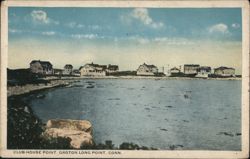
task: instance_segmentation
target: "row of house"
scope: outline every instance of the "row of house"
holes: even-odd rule
[[[78,69],[73,69],[73,66],[70,64],[66,64],[63,69],[53,69],[53,65],[48,61],[33,60],[30,64],[30,68],[31,72],[36,73],[38,73],[46,75],[65,75],[86,76],[105,76],[119,71],[119,69],[118,65],[102,65],[91,63],[86,64]],[[184,70],[182,73],[181,68],[174,67],[170,69],[170,72],[171,76],[178,76],[199,77],[206,78],[210,76],[211,75],[214,75],[218,77],[231,77],[235,76],[235,70],[234,68],[222,66],[214,69],[214,73],[212,74],[212,70],[211,67],[207,66],[201,66],[197,64],[185,64],[184,66]],[[140,76],[152,76],[159,75],[159,71],[158,69],[155,65],[151,65],[144,63],[140,65],[136,71],[136,74]]]
[[[206,78],[212,75],[216,76],[217,77],[231,77],[235,76],[235,70],[234,68],[222,66],[214,69],[214,73],[212,73],[212,71],[211,67],[207,66],[201,66],[197,64],[185,64],[184,67],[184,72],[181,72],[181,69],[176,67],[171,68],[170,71],[170,75],[173,76],[178,76],[195,77]],[[158,70],[158,68],[154,65],[149,65],[145,63],[141,65],[140,65],[138,69],[137,70],[137,75],[153,76],[159,73]]]
[[[107,65],[103,65],[95,64],[92,62],[93,63],[85,64],[85,65],[80,67],[79,69],[81,77],[82,76],[106,76],[107,74],[111,74],[119,71],[119,69],[118,65],[110,65],[112,64]]]
[[[119,67],[116,65],[110,65],[112,64],[106,65],[102,65],[94,64],[93,62],[89,64],[86,64],[78,69],[73,69],[73,66],[70,64],[66,64],[64,67],[64,69],[53,69],[53,65],[48,61],[33,60],[30,64],[30,70],[32,73],[36,73],[46,75],[66,75],[85,76],[104,76],[111,73],[117,72],[119,71]]]
[[[197,64],[187,64],[185,65],[184,66],[184,72],[181,72],[181,69],[179,69],[175,67],[171,69],[170,68],[170,72],[171,76],[177,76],[181,74],[187,76],[193,77],[197,77],[206,78],[212,75],[219,77],[231,77],[235,76],[235,69],[231,67],[228,67],[222,66],[214,69],[214,73],[212,73],[212,71],[211,67],[207,66],[201,66]]]

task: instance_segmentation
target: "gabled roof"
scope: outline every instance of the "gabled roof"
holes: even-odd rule
[[[231,69],[236,70],[234,68],[230,67],[221,66],[221,67],[216,68],[213,70],[220,70]]]
[[[176,70],[180,71],[181,70],[176,67],[174,67],[169,70]]]
[[[154,65],[149,65],[145,63],[143,65],[149,68],[158,68]]]
[[[83,67],[87,65],[97,68],[100,68],[104,70],[107,69],[107,66],[105,65],[94,64],[93,61],[92,63],[86,64],[85,65],[80,67],[79,70]]]
[[[39,63],[44,67],[45,65],[45,67],[49,66],[53,66],[52,65],[49,61],[46,61],[34,60],[30,62],[30,65],[38,62]]]
[[[73,66],[71,64],[67,64],[63,67],[66,69],[73,69]]]
[[[201,65],[197,64],[184,64],[184,67],[199,67]]]

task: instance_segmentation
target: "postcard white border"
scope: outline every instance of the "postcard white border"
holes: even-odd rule
[[[77,0],[67,1],[63,0],[47,1],[43,0],[37,1],[28,0],[24,1],[10,0],[1,3],[1,70],[1,95],[1,108],[0,106],[1,114],[1,151],[0,153],[1,157],[13,157],[28,158],[26,157],[39,158],[49,157],[52,158],[84,158],[247,158],[249,155],[249,34],[249,2],[246,0],[211,0],[207,1],[191,0],[178,1],[172,0],[167,1],[161,0],[163,1],[135,0],[118,0],[120,1],[108,0],[104,1],[86,0],[81,1]],[[122,155],[109,154],[116,151],[116,150],[107,150],[105,155],[87,154],[88,155],[75,154],[67,155],[63,154],[59,154],[59,152],[64,150],[56,150],[56,154],[52,155],[45,154],[39,155],[26,154],[22,155],[13,153],[13,150],[7,150],[7,96],[6,89],[7,91],[6,80],[7,57],[8,51],[8,7],[15,7],[13,6],[20,7],[124,7],[139,7],[162,8],[208,8],[213,7],[238,8],[236,7],[242,8],[242,60],[242,151],[205,151],[201,150],[185,151],[155,150],[157,151],[117,150]],[[93,151],[91,150],[69,150],[74,152],[85,151]],[[103,151],[101,150],[93,150],[96,151]],[[46,150],[52,152],[53,150]],[[45,149],[40,151],[46,151]]]

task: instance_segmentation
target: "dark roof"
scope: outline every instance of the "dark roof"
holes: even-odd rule
[[[176,70],[180,71],[181,70],[176,67],[169,69],[172,70]]]
[[[103,69],[107,69],[107,66],[105,65],[94,64],[93,62],[89,64],[85,64],[88,65],[95,67],[101,67]],[[78,69],[80,70],[83,66],[82,66]]]
[[[34,60],[29,63],[31,64],[35,64],[33,63],[39,62],[43,67],[46,66],[52,66],[52,64],[48,61],[47,61]]]
[[[109,63],[108,68],[109,69],[114,69],[114,70],[118,69],[118,65],[110,65]]]
[[[145,63],[142,65],[144,65],[150,68],[158,68],[154,65],[149,65]]]
[[[216,68],[213,70],[220,70],[231,69],[236,70],[234,68],[230,67],[221,66],[221,67]]]
[[[67,64],[63,67],[66,69],[72,69],[74,67],[70,64]]]
[[[185,64],[184,67],[188,67],[186,66],[191,67],[199,67],[201,65],[197,64]]]
[[[202,66],[198,69],[200,70],[204,70],[211,71],[211,67],[207,66]]]

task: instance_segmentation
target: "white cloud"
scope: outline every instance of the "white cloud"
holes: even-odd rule
[[[214,25],[209,27],[208,30],[209,33],[215,33],[226,34],[224,35],[229,34],[230,34],[229,29],[228,31],[228,26],[227,25],[223,23],[218,23],[220,24],[216,24]]]
[[[55,32],[53,31],[49,31],[45,32],[42,32],[42,35],[45,35],[50,36],[55,35]]]
[[[97,25],[86,25],[74,22],[71,22],[64,25],[66,26],[73,29],[74,28],[76,28],[81,29],[81,28],[93,30],[100,30],[104,27],[103,26]]]
[[[236,23],[234,23],[230,26],[232,26],[232,28],[236,29],[240,28],[240,24]]]
[[[172,38],[166,37],[162,37],[148,38],[137,36],[130,36],[132,37],[122,38],[115,38],[114,40],[115,42],[127,40],[137,43],[142,44],[152,44],[152,43],[156,44],[173,45],[194,45],[197,43],[193,40],[187,39],[188,38],[174,37],[170,37]]]
[[[167,45],[194,45],[195,43],[195,42],[189,39],[183,38],[175,38],[161,37],[157,37],[152,40],[152,41],[166,44]]]
[[[31,19],[32,17],[33,22],[40,24],[54,24],[58,25],[59,23],[59,22],[52,19],[48,17],[47,13],[45,11],[39,10],[34,10],[30,13]]]
[[[98,37],[98,35],[96,34],[72,34],[71,37],[73,38],[80,39],[84,39],[82,38],[87,39],[92,39],[101,38],[103,37]]]
[[[140,21],[146,25],[149,25],[153,23],[153,22],[152,18],[148,15],[148,10],[144,8],[137,8],[133,10],[131,16],[132,14],[132,18],[133,17],[140,20]]]
[[[149,14],[147,9],[145,8],[138,8],[134,9],[130,14],[125,15],[121,15],[120,18],[123,22],[127,24],[131,24],[133,20],[137,20],[142,23],[146,26],[156,29],[163,28],[164,26],[165,25],[161,22],[155,22]]]

